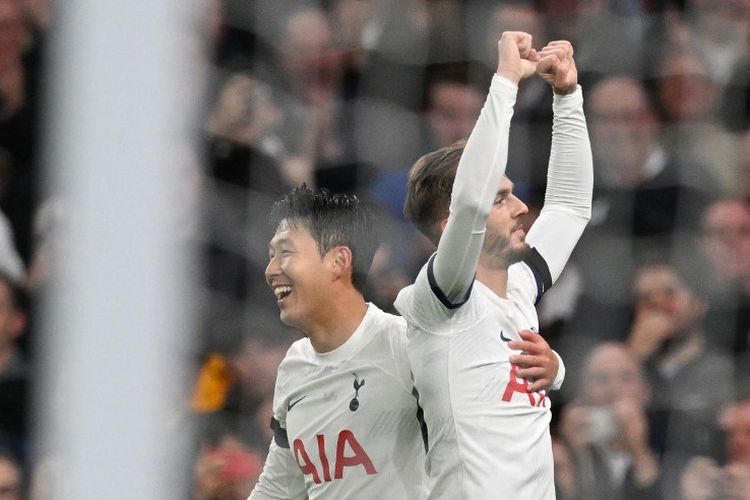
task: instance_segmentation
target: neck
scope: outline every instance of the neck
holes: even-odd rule
[[[330,301],[315,320],[307,324],[303,330],[308,336],[315,351],[319,353],[326,353],[336,349],[346,342],[360,325],[367,311],[368,306],[363,297],[358,291],[352,290],[346,293],[335,295],[336,299]]]
[[[476,273],[476,279],[489,288],[497,295],[502,298],[507,298],[507,290],[508,274],[507,267],[490,265],[486,265],[486,262],[483,262],[484,258],[480,257],[480,260],[477,266]]]

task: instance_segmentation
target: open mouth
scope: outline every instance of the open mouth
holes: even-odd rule
[[[287,297],[292,291],[292,287],[287,285],[278,286],[274,287],[273,291],[277,301],[280,301]]]

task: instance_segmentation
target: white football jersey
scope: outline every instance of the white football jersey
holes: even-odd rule
[[[428,438],[427,469],[432,488],[429,498],[516,499],[555,500],[555,495],[549,422],[551,418],[550,401],[545,391],[527,393],[527,382],[517,376],[508,357],[521,351],[512,351],[506,343],[511,339],[519,339],[518,331],[525,329],[539,331],[535,302],[549,283],[548,272],[537,272],[524,262],[509,267],[507,298],[502,298],[475,279],[467,301],[461,305],[448,303],[431,275],[434,255],[421,271],[414,284],[402,290],[395,303],[397,309],[408,321],[408,355],[424,413]],[[536,263],[542,258],[535,252]]]
[[[347,341],[333,352],[317,354],[307,338],[294,342],[279,367],[274,398],[274,437],[264,470],[250,499],[286,498],[333,499],[420,499],[426,497],[425,448],[414,389],[406,352],[405,322],[402,318],[388,314],[370,304],[361,324]]]

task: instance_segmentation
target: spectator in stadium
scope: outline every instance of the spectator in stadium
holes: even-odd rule
[[[686,41],[692,49],[701,54],[710,65],[711,74],[724,85],[730,78],[733,66],[746,54],[748,37],[750,33],[750,6],[747,2],[732,0],[690,0],[685,2],[685,8],[683,18],[688,29]]]
[[[591,90],[588,100],[596,178],[591,221],[576,250],[574,258],[583,279],[583,289],[574,318],[566,328],[566,341],[574,345],[587,345],[580,332],[599,339],[620,340],[629,326],[632,276],[641,254],[659,245],[668,253],[677,232],[697,229],[700,215],[709,198],[710,180],[683,179],[684,166],[676,162],[659,144],[660,122],[643,84],[633,78],[611,77],[601,81]],[[571,354],[573,363],[579,348],[563,349],[566,356]],[[607,324],[606,330],[598,327]]]
[[[750,394],[745,394],[740,396],[722,412],[718,424],[726,433],[725,446],[725,456],[723,460],[708,456],[699,456],[692,459],[683,471],[679,485],[683,500],[711,500],[715,499],[738,500],[747,500],[750,496]]]
[[[23,469],[19,461],[9,452],[4,450],[0,450],[0,499],[5,500],[21,500],[25,498],[24,487]]]
[[[23,292],[9,277],[0,275],[0,446],[10,449],[20,457],[25,457],[28,450],[29,429],[28,414],[30,392],[29,388],[31,372],[29,364],[20,347],[20,339],[26,330],[27,322],[26,305]]]
[[[7,184],[0,203],[0,207],[8,217],[11,224],[19,252],[24,260],[28,261],[31,251],[31,230],[33,213],[37,200],[39,131],[41,127],[39,121],[40,81],[41,43],[42,33],[33,26],[33,19],[29,19],[23,0],[0,0],[0,147],[9,154],[9,171]]]
[[[558,428],[560,437],[572,455],[578,491],[576,498],[583,500],[623,500],[637,498],[644,500],[659,499],[661,468],[657,455],[650,441],[650,423],[647,406],[651,397],[651,391],[639,361],[625,344],[613,342],[604,342],[593,348],[585,359],[578,396],[566,406],[562,413]]]
[[[236,72],[229,75],[219,90],[217,99],[209,113],[205,126],[211,173],[215,179],[271,195],[278,195],[301,182],[312,182],[311,172],[303,172],[289,167],[280,135],[283,122],[283,112],[273,100],[270,87],[247,72]]]
[[[235,348],[226,349],[224,354],[214,352],[206,356],[195,383],[191,403],[191,408],[197,416],[200,425],[199,434],[207,436],[213,436],[212,441],[219,440],[216,436],[228,433],[241,436],[246,445],[258,450],[265,450],[268,442],[266,429],[271,418],[259,422],[247,417],[258,413],[273,394],[276,371],[281,360],[295,337],[289,329],[276,327],[270,332],[263,332],[258,335],[242,339]]]
[[[718,344],[734,354],[738,378],[744,378],[748,373],[747,361],[750,354],[750,205],[747,200],[736,198],[719,199],[707,207],[702,219],[700,249],[706,263],[707,277],[704,286],[711,295],[712,309],[705,324],[710,330],[709,336]]]
[[[726,130],[718,118],[718,105],[722,86],[713,76],[706,61],[695,51],[664,49],[662,58],[657,65],[659,73],[656,84],[656,93],[660,110],[664,121],[663,134],[665,149],[679,164],[687,167],[699,165],[705,166],[707,172],[722,193],[729,193],[736,185],[738,178],[736,168],[738,160],[738,140],[737,135]]]
[[[259,453],[247,447],[242,441],[227,435],[215,444],[203,446],[199,452],[194,465],[194,491],[193,500],[245,500],[255,485],[262,470],[262,458]]]
[[[705,331],[704,322],[710,303],[701,286],[701,276],[694,270],[699,266],[675,265],[662,259],[638,267],[634,285],[634,320],[626,341],[635,357],[644,365],[653,394],[650,409],[657,417],[657,439],[662,450],[663,476],[665,484],[676,484],[679,474],[688,459],[696,454],[709,454],[714,451],[717,441],[713,427],[718,411],[732,396],[733,364],[727,353],[716,348],[712,338]]]
[[[275,48],[275,57],[270,73],[261,68],[257,74],[275,91],[274,100],[282,112],[282,125],[279,129],[284,152],[282,166],[286,178],[303,181],[312,186],[319,184],[341,189],[354,189],[356,182],[357,169],[353,151],[354,143],[348,123],[348,108],[343,100],[342,81],[344,70],[344,59],[335,36],[334,28],[327,12],[320,8],[308,5],[294,7],[284,14]]]
[[[552,441],[552,446],[554,462],[555,487],[557,500],[574,500],[579,498],[578,482],[572,453],[568,445],[560,437],[553,436]]]
[[[724,87],[721,105],[721,115],[723,122],[729,129],[737,132],[750,131],[750,52],[746,51],[741,58],[735,62],[730,78]]]

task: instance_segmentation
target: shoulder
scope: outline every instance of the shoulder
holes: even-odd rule
[[[414,283],[402,289],[399,293],[394,304],[399,313],[403,316],[410,322],[417,318],[426,314],[434,316],[436,313],[443,312],[443,315],[450,315],[452,308],[446,307],[441,301],[438,295],[442,293],[434,282],[431,272],[431,267],[435,254],[433,254],[430,258],[423,266],[415,279]]]
[[[372,315],[371,330],[369,334],[374,341],[387,344],[393,349],[398,349],[405,342],[407,326],[406,319],[400,316],[385,312],[379,309],[374,304],[370,304]]]
[[[533,304],[536,305],[543,295],[552,285],[552,280],[549,269],[546,262],[536,249],[532,248],[530,254],[521,262],[516,263],[510,266],[508,270],[508,292],[517,298],[529,301]]]
[[[312,346],[308,338],[305,337],[294,342],[287,351],[286,355],[282,360],[277,370],[277,381],[276,383],[277,389],[289,378],[295,378],[294,373],[299,370],[301,366],[309,364],[313,351]]]

